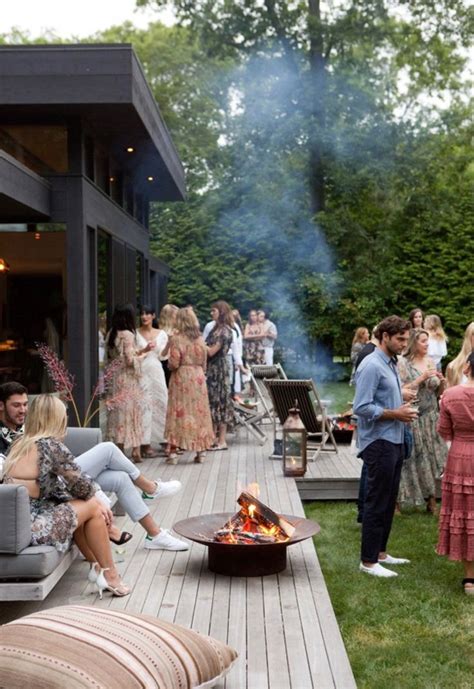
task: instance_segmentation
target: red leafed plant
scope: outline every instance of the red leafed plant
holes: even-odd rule
[[[73,394],[75,383],[75,378],[67,369],[64,363],[50,347],[43,343],[36,343],[36,347],[55,390],[65,402],[71,403],[79,426],[87,427],[99,410],[99,406],[93,411],[94,402],[103,399],[108,410],[114,409],[121,406],[130,397],[129,392],[122,390],[114,394],[112,384],[115,377],[123,365],[121,359],[115,359],[105,367],[103,372],[93,389],[89,403],[86,410],[83,422],[81,421],[78,409]]]

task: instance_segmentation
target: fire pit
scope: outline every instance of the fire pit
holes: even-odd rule
[[[203,515],[180,521],[174,525],[174,531],[189,539],[208,546],[208,566],[212,572],[229,576],[263,576],[283,571],[287,565],[287,547],[319,533],[320,528],[318,524],[306,519],[290,515],[278,515],[252,495],[243,491],[238,501],[242,508],[236,514],[222,513]]]

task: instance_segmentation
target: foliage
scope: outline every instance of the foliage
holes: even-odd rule
[[[437,556],[434,551],[437,538],[437,522],[429,513],[412,512],[395,518],[390,541],[390,553],[411,559],[411,564],[396,569],[399,575],[395,580],[378,580],[360,574],[358,570],[358,555],[360,547],[360,529],[355,521],[356,511],[353,503],[306,503],[306,517],[316,520],[321,525],[321,532],[314,539],[320,562],[358,687],[362,689],[374,689],[384,686],[394,689],[417,689],[453,687],[467,689],[472,685],[473,664],[472,649],[474,624],[474,609],[461,587],[462,565]]]

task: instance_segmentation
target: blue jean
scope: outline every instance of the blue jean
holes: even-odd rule
[[[149,510],[143,501],[140,494],[133,483],[139,476],[141,472],[112,442],[103,442],[77,457],[76,462],[83,472],[87,474],[98,483],[103,491],[116,493],[118,500],[131,519],[135,522],[140,520],[149,514]]]
[[[361,454],[367,469],[367,491],[364,505],[362,527],[361,561],[371,563],[378,563],[379,552],[385,552],[388,539],[390,534],[399,486],[404,454],[404,444],[396,444],[382,439],[373,442],[364,449]]]

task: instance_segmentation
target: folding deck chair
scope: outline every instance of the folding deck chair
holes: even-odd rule
[[[250,378],[251,384],[255,390],[258,402],[265,414],[262,418],[263,423],[266,419],[274,423],[275,413],[272,399],[265,381],[270,379],[283,380],[287,380],[287,375],[280,364],[274,365],[254,365],[250,367]]]
[[[257,406],[250,407],[233,399],[233,405],[236,423],[238,425],[245,427],[256,439],[260,445],[263,445],[267,439],[266,433],[260,427],[260,423],[267,413],[263,410],[259,410]]]
[[[294,405],[296,399],[300,412],[300,416],[308,434],[308,449],[314,449],[316,453],[310,458],[314,462],[322,451],[338,452],[337,446],[327,415],[325,407],[322,403],[313,380],[285,380],[269,379],[265,381],[271,395],[275,411],[282,426],[286,420],[289,412]],[[274,428],[274,438],[276,438],[276,422]]]

